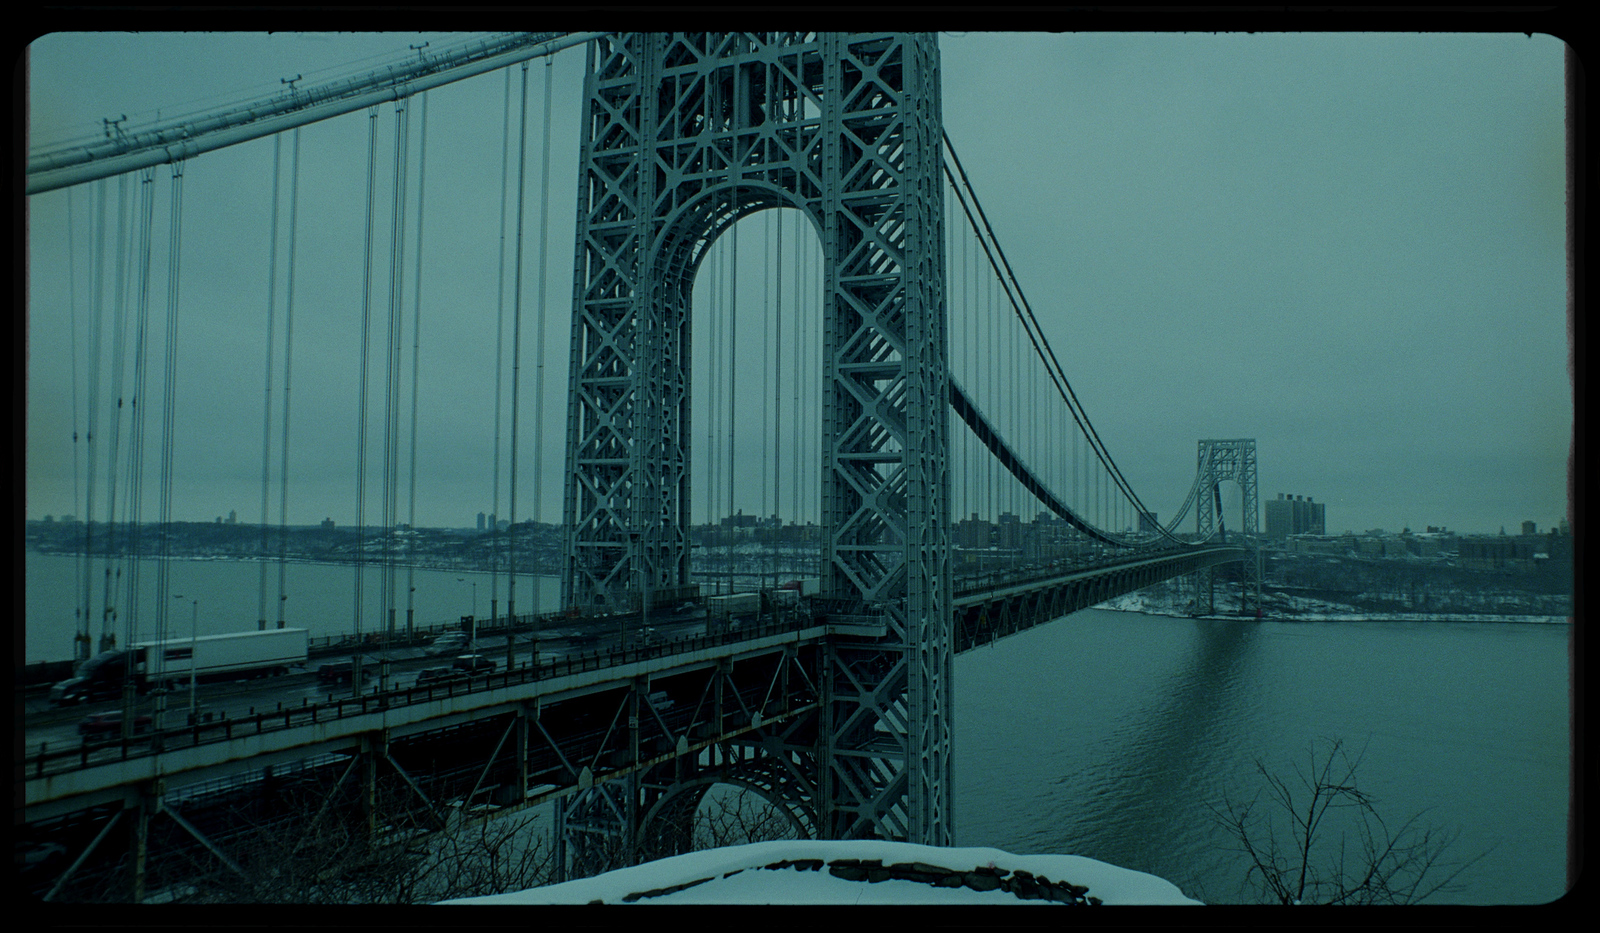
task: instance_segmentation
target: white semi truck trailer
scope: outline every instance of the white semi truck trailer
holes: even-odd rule
[[[60,706],[119,695],[125,682],[131,678],[141,694],[162,681],[176,683],[238,679],[287,673],[291,667],[304,665],[308,659],[309,638],[307,629],[283,628],[137,643],[128,648],[109,650],[83,662],[70,678],[51,687],[50,700]]]

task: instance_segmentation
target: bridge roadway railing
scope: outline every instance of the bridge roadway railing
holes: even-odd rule
[[[51,748],[45,743],[24,753],[23,772],[29,780],[117,760],[125,761],[160,754],[171,749],[197,746],[311,724],[325,723],[455,696],[611,668],[631,662],[709,650],[768,637],[776,633],[817,629],[807,637],[818,637],[826,630],[809,611],[798,611],[788,620],[755,624],[741,631],[691,636],[626,648],[580,652],[540,664],[532,663],[500,672],[347,697],[330,696],[327,700],[255,711],[245,716],[220,715],[160,731]],[[1034,614],[1055,612],[1032,620],[1033,625],[1198,567],[1240,558],[1239,548],[1208,548],[1167,551],[1089,567],[1058,563],[1016,571],[962,578],[955,587],[958,652],[1027,627],[1016,618],[1018,602],[1030,602]],[[515,627],[532,627],[535,615],[518,616]],[[538,622],[556,623],[561,615],[538,616]],[[1070,609],[1058,597],[1063,590],[1071,594]],[[1126,581],[1121,587],[1110,581],[1118,577]],[[1055,591],[1057,599],[1040,599]]]
[[[425,646],[442,633],[463,631],[460,620],[413,627],[410,631],[398,631],[385,637],[384,632],[371,632],[358,636],[348,633],[340,635],[314,637],[309,640],[308,653],[312,658],[383,648],[400,648]],[[476,619],[475,631],[478,636],[500,634],[510,631],[521,633],[572,622],[570,617],[563,613],[519,614],[513,618]]]
[[[668,670],[680,662],[735,654],[771,644],[807,644],[835,634],[882,635],[881,620],[830,617],[799,611],[789,618],[749,625],[739,631],[687,637],[621,649],[581,652],[540,664],[526,664],[510,670],[356,696],[337,697],[254,712],[246,716],[222,716],[132,737],[75,743],[55,749],[45,744],[28,752],[19,764],[27,782],[28,807],[149,777],[174,776],[191,767],[203,769],[253,754],[231,755],[222,752],[184,763],[209,747],[247,739],[253,748],[266,749],[258,740],[307,727],[302,744],[314,746],[344,733],[370,729],[375,716],[386,727],[396,714],[416,708],[418,722],[434,715],[427,704],[493,693],[503,697],[507,688],[533,684],[554,689],[560,684],[625,681],[645,670]],[[278,753],[298,744],[291,740],[270,743]],[[585,679],[582,674],[604,672],[608,675]],[[85,774],[85,780],[74,780],[73,774]]]
[[[350,633],[309,638],[308,656],[314,659],[382,649],[398,649],[427,646],[441,633],[463,631],[461,622],[457,620],[410,627],[409,631],[398,630],[387,637],[381,632],[372,632],[357,636]],[[569,623],[573,620],[565,613],[528,613],[515,616],[476,620],[475,631],[479,636],[502,634],[508,631],[523,633]],[[70,676],[76,662],[70,661],[29,662],[20,672],[19,681],[28,691],[43,691],[52,684]]]

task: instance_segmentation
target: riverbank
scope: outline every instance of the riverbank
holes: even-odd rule
[[[1529,613],[1473,613],[1363,612],[1347,605],[1300,597],[1279,596],[1272,607],[1263,612],[1263,620],[1316,622],[1327,621],[1395,621],[1551,624],[1569,624],[1572,617]],[[1181,618],[1195,617],[1186,609],[1184,597],[1169,590],[1162,592],[1141,591],[1117,597],[1093,608]],[[1202,617],[1223,620],[1238,618],[1237,614],[1218,613]]]

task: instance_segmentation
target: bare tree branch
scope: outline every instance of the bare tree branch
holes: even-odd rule
[[[1456,879],[1487,852],[1458,863],[1444,859],[1459,837],[1454,832],[1423,824],[1420,812],[1391,829],[1378,810],[1376,798],[1359,788],[1356,775],[1366,750],[1352,756],[1338,739],[1319,749],[1315,743],[1309,749],[1306,767],[1293,763],[1293,780],[1271,771],[1258,759],[1255,767],[1265,783],[1266,807],[1261,806],[1262,792],[1245,805],[1225,796],[1221,806],[1211,806],[1214,816],[1238,844],[1246,865],[1245,882],[1259,900],[1282,904],[1412,904],[1453,888]],[[1287,831],[1274,824],[1274,813],[1288,816]]]

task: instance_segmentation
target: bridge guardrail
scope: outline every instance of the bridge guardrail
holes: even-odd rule
[[[441,696],[451,697],[615,666],[621,664],[699,650],[798,630],[815,624],[808,614],[798,613],[791,619],[758,624],[743,630],[691,636],[628,647],[578,652],[541,664],[526,663],[514,668],[487,674],[466,675],[442,682],[347,697],[329,698],[315,704],[305,697],[300,705],[251,712],[244,717],[208,716],[178,727],[97,741],[87,740],[52,749],[42,742],[36,752],[24,755],[23,770],[26,779],[40,778],[108,761],[151,756],[168,750],[226,741],[238,735],[258,734],[430,701]],[[115,751],[114,757],[99,754]]]

